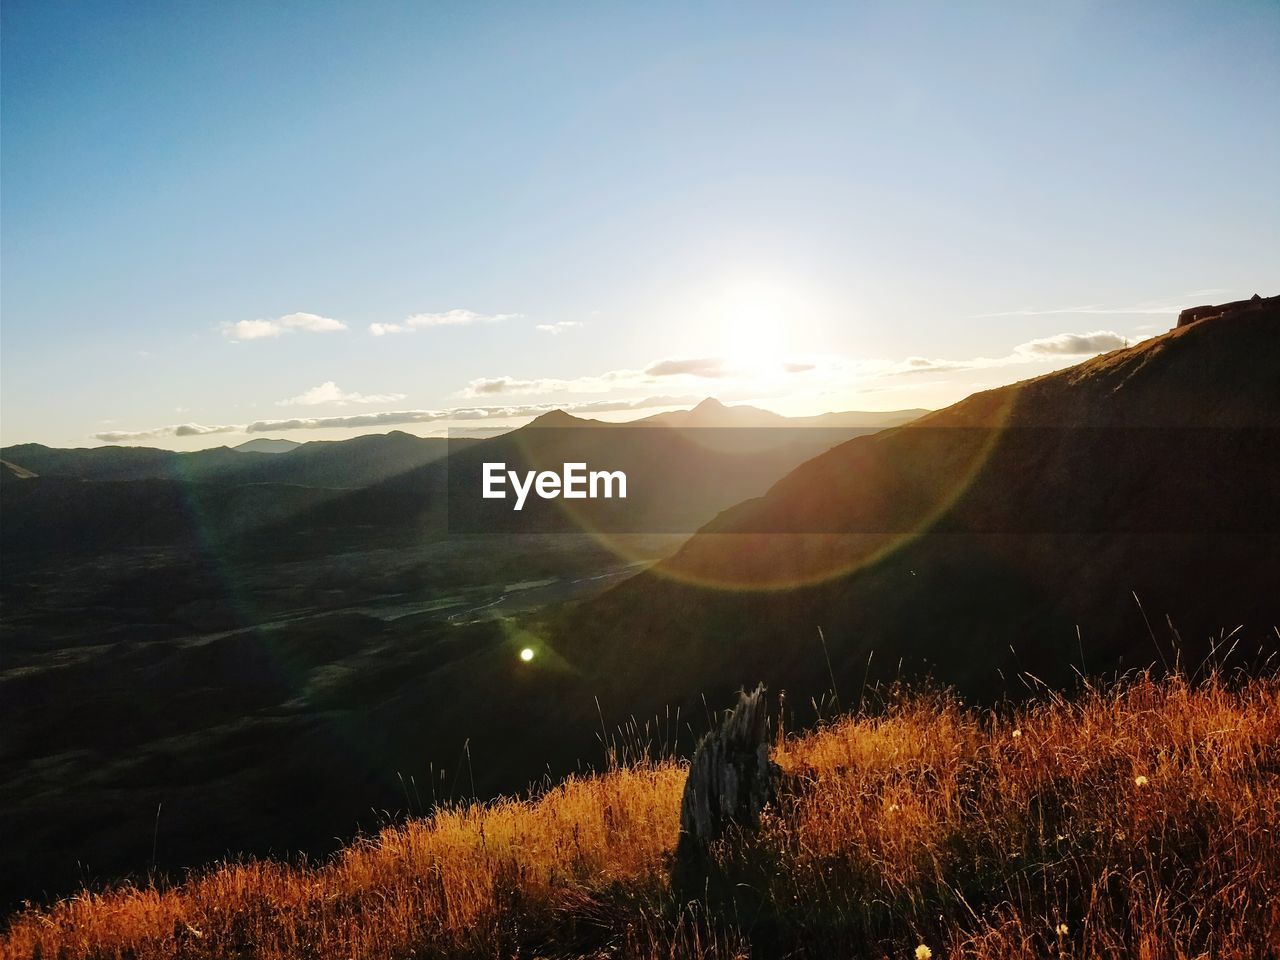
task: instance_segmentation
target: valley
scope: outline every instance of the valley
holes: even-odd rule
[[[3,452],[40,466],[5,478],[0,579],[5,614],[0,624],[0,721],[8,733],[0,749],[0,832],[27,839],[0,852],[0,900],[52,899],[82,885],[172,871],[238,853],[322,854],[345,839],[443,799],[519,791],[545,775],[603,762],[589,678],[557,652],[544,623],[549,613],[596,595],[675,551],[693,529],[742,497],[758,494],[813,450],[874,429],[865,424],[774,431],[771,442],[701,454],[667,480],[661,465],[698,435],[723,435],[723,420],[786,427],[785,418],[707,403],[698,411],[695,436],[677,423],[649,423],[641,430],[560,416],[487,441],[422,439],[395,433],[350,441],[182,454],[111,447],[69,451],[13,446]],[[640,506],[679,502],[672,522],[657,523],[650,512],[620,522],[632,532],[583,532],[578,516],[531,514],[529,530],[450,530],[472,501],[449,493],[466,464],[494,457],[537,464],[567,448],[624,460],[648,485]],[[584,720],[564,726],[545,712],[551,703]],[[680,502],[671,483],[706,491]],[[517,657],[527,647],[538,655],[529,665]],[[44,851],[33,867],[27,852]]]

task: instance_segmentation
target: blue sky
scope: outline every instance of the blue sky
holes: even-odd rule
[[[610,417],[711,394],[792,413],[945,405],[978,388],[1031,376],[1170,326],[1178,307],[1280,290],[1280,13],[1276,2],[917,4],[56,3],[7,0],[3,7],[1,396],[3,441],[87,446],[108,440],[191,449],[266,435],[318,440],[398,427],[427,435],[472,417],[505,424],[551,404]]]

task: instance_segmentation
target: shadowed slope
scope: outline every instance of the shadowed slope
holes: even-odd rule
[[[760,498],[727,510],[668,561],[596,599],[564,623],[558,635],[566,656],[594,674],[616,678],[609,691],[627,708],[641,709],[656,698],[692,703],[703,690],[723,693],[758,680],[812,694],[831,686],[815,630],[825,628],[837,681],[847,693],[869,677],[928,671],[984,697],[1023,688],[1013,677],[1026,670],[1053,684],[1068,682],[1073,668],[1100,672],[1173,658],[1175,652],[1151,638],[1134,593],[1167,638],[1166,614],[1181,631],[1191,657],[1203,653],[1211,636],[1241,627],[1266,643],[1280,616],[1280,433],[1280,307],[1275,299],[1204,320],[1056,373],[979,394],[904,427],[849,441],[801,465]]]

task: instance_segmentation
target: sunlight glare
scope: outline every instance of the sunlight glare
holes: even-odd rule
[[[725,284],[711,302],[708,318],[722,346],[721,350],[732,366],[750,374],[757,374],[788,360],[802,347],[813,316],[813,305],[797,285],[770,278],[741,278]]]

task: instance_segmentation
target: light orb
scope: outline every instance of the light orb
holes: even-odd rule
[[[534,658],[534,649],[526,647],[521,650],[519,655],[521,660],[525,662],[531,662]]]

